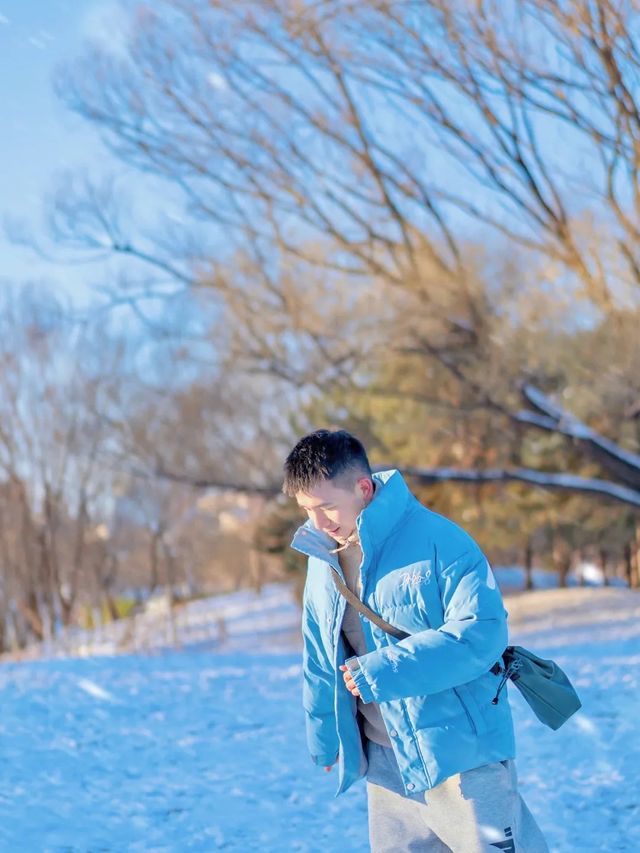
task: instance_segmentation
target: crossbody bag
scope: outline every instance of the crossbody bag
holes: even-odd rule
[[[562,669],[552,660],[542,659],[524,647],[509,645],[503,652],[500,661],[495,663],[489,670],[492,674],[501,676],[492,704],[498,704],[500,695],[508,680],[515,685],[539,720],[553,730],[560,728],[581,706],[581,702],[572,684]],[[351,605],[371,622],[390,635],[399,640],[407,639],[411,635],[388,622],[371,609],[349,589],[335,568],[331,567],[333,580],[339,592]]]

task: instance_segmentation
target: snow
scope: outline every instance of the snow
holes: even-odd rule
[[[215,89],[222,91],[226,90],[228,86],[223,76],[217,72],[213,71],[208,74],[207,79],[208,83]]]
[[[503,594],[525,590],[525,570],[519,566],[494,566],[493,570],[497,578],[498,584]],[[575,586],[581,584],[588,586],[603,586],[604,577],[602,571],[597,565],[585,561],[579,564],[567,575],[567,586]],[[558,588],[558,572],[535,568],[531,571],[534,590]],[[626,581],[618,577],[612,577],[609,584],[613,587],[627,587]]]
[[[5,664],[0,667],[0,737],[2,764],[0,779],[0,851],[246,851],[367,851],[365,786],[361,782],[336,800],[337,776],[314,766],[307,755],[301,706],[299,637],[287,648],[281,635],[272,643],[267,629],[257,637],[236,634],[228,651],[162,651],[151,654],[58,659]],[[507,598],[513,640],[556,659],[571,677],[583,700],[583,710],[555,734],[537,722],[516,690],[510,690],[518,734],[518,769],[522,792],[547,835],[552,852],[640,850],[640,797],[636,780],[640,757],[640,596],[632,590],[579,588],[543,590]],[[234,604],[254,602],[251,594],[238,594]]]
[[[108,623],[92,631],[73,627],[40,644],[34,644],[21,654],[23,658],[112,655],[135,651],[158,651],[174,647],[230,652],[236,648],[245,649],[248,637],[256,638],[260,635],[271,651],[296,649],[299,638],[300,613],[293,596],[291,584],[273,583],[264,586],[259,594],[252,589],[242,589],[235,592],[193,600],[176,606],[171,616],[167,595],[157,595],[147,601],[144,610],[134,616]]]
[[[640,762],[640,717],[637,712],[640,694],[640,594],[626,589],[574,589],[535,592],[508,600],[514,640],[535,650],[540,656],[553,657],[570,676],[581,697],[584,709],[556,733],[536,724],[516,690],[509,691],[516,716],[520,748],[519,771],[527,801],[546,831],[554,851],[636,851],[640,849],[640,799],[637,785]]]
[[[637,476],[640,469],[640,455],[626,449],[596,432],[574,416],[553,403],[551,399],[533,385],[526,385],[523,390],[526,397],[531,404],[550,417],[552,424],[548,427],[543,425],[543,421],[538,421],[539,425],[583,441],[587,441],[611,457],[609,463],[613,462],[624,463],[630,470],[627,474],[633,476],[630,481],[625,478],[625,482],[629,482],[633,485],[637,484]],[[526,417],[531,413],[521,412],[518,416],[519,420],[535,423],[533,419]]]
[[[427,483],[443,481],[478,482],[522,482],[534,484],[543,488],[603,495],[628,505],[640,506],[640,493],[636,487],[631,488],[608,480],[523,468],[503,469],[463,470],[455,468],[438,468],[428,469],[411,467],[404,467],[402,472],[416,477]]]

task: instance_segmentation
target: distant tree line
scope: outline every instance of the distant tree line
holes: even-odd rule
[[[131,7],[125,44],[115,52],[94,46],[58,74],[57,89],[69,107],[91,123],[127,169],[148,176],[159,212],[154,226],[140,216],[123,180],[110,175],[66,177],[48,209],[52,251],[112,260],[120,271],[105,283],[102,310],[125,310],[135,320],[138,337],[102,335],[95,316],[65,383],[52,355],[53,330],[22,346],[19,370],[7,354],[8,429],[3,471],[13,513],[25,502],[20,479],[41,470],[29,454],[51,456],[13,530],[33,531],[19,571],[33,579],[29,613],[42,612],[43,578],[60,588],[60,615],[69,603],[60,568],[93,577],[96,589],[112,589],[117,565],[112,538],[113,495],[131,481],[173,496],[162,504],[171,519],[179,510],[181,489],[227,488],[266,498],[278,494],[281,459],[295,436],[322,423],[347,426],[369,443],[375,463],[405,469],[422,498],[466,525],[496,558],[552,567],[565,579],[572,563],[587,556],[636,587],[640,582],[640,145],[640,46],[632,1],[458,0],[401,3],[160,0]],[[280,553],[295,517],[276,502],[255,534],[255,547]],[[44,423],[58,423],[54,447],[39,448],[42,424],[25,424],[15,399],[26,393],[30,381]],[[183,572],[189,559],[173,557],[158,520],[149,528],[154,558]],[[69,551],[52,561],[42,555],[63,528],[75,531]],[[46,395],[42,379],[53,372],[54,393]],[[30,322],[12,324],[12,333],[25,335]],[[24,632],[38,620],[25,616]]]

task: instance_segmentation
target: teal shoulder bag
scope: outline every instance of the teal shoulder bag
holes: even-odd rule
[[[581,702],[569,679],[564,672],[554,661],[542,659],[521,646],[508,646],[502,654],[502,659],[491,667],[490,672],[502,676],[492,703],[497,704],[505,684],[509,679],[520,692],[539,720],[555,731],[581,707]],[[334,582],[339,591],[349,603],[367,618],[387,633],[399,639],[405,639],[411,635],[387,622],[362,602],[346,585],[336,570],[331,567]]]

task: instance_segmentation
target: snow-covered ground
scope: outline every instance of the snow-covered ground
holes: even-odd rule
[[[264,586],[259,593],[252,589],[241,589],[234,592],[192,600],[175,606],[171,612],[166,595],[156,597],[147,602],[145,609],[133,616],[116,620],[91,630],[72,627],[62,630],[56,637],[31,645],[18,653],[6,653],[0,660],[31,659],[66,657],[89,657],[136,652],[157,652],[173,648],[227,651],[247,647],[248,639],[257,644],[265,642],[270,651],[297,649],[300,641],[300,610],[294,599],[292,584],[272,583]]]
[[[604,577],[600,568],[592,562],[581,562],[567,575],[567,585],[571,587],[580,585],[587,586],[603,586]],[[493,570],[499,585],[503,593],[525,591],[525,570],[520,566],[494,566]],[[532,569],[532,579],[534,590],[558,588],[558,572],[537,568]],[[621,578],[616,576],[609,579],[610,586],[627,588],[627,583]]]
[[[306,751],[300,696],[301,670],[298,647],[287,651],[281,637],[272,645],[266,629],[254,639],[236,640],[224,651],[190,651],[3,664],[0,669],[0,851],[10,853],[110,851],[305,851],[359,853],[367,850],[365,787],[361,782],[344,795],[335,799],[336,774],[312,766]],[[640,851],[640,713],[640,595],[626,589],[546,590],[508,598],[513,640],[555,659],[567,669],[583,699],[584,709],[555,734],[538,723],[514,689],[510,689],[518,731],[518,768],[523,793],[547,835],[552,851]]]

